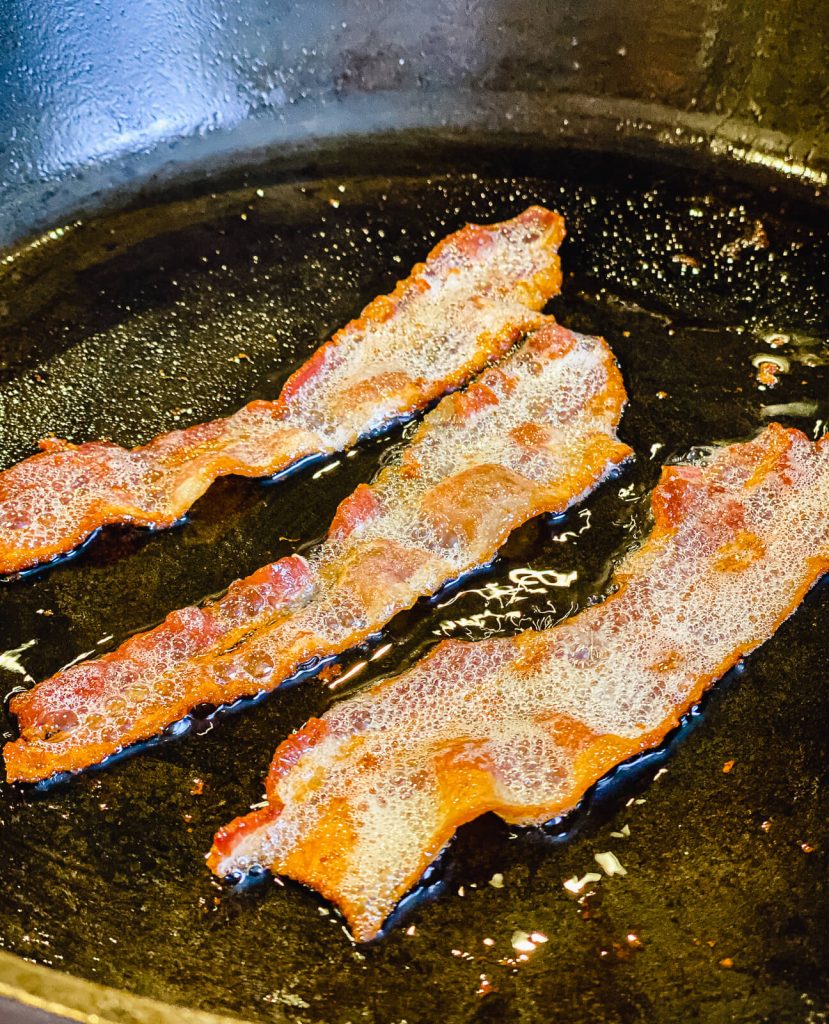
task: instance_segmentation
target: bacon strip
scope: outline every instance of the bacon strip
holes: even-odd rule
[[[221,704],[273,688],[308,663],[340,653],[369,637],[399,612],[466,571],[490,560],[514,528],[541,512],[560,512],[596,486],[631,451],[614,437],[626,396],[611,352],[601,339],[576,335],[549,319],[497,367],[488,369],[467,391],[449,395],[428,416],[400,458],[383,470],[371,486],[361,485],[339,506],[327,539],[308,560],[294,554],[233,585],[222,601],[173,613],[159,628],[135,637],[102,659],[78,664],[12,699],[10,708],[18,718],[21,736],[4,750],[8,779],[31,781],[94,764],[127,744],[152,736],[201,703]]]
[[[217,477],[232,474],[254,477],[271,476],[310,456],[336,452],[418,411],[444,393],[458,387],[507,350],[538,321],[535,315],[560,288],[561,276],[557,251],[565,234],[561,216],[541,207],[530,207],[514,219],[488,226],[469,225],[446,238],[388,295],[376,298],[290,377],[276,401],[253,401],[229,417],[160,436],[132,451],[102,440],[77,446],[51,437],[40,444],[42,451],[0,474],[0,574],[20,571],[72,550],[99,527],[117,522],[160,528],[176,523]]]
[[[312,886],[341,907],[358,941],[373,938],[394,906],[463,823],[491,810],[516,825],[538,824],[573,807],[591,785],[621,761],[660,742],[716,679],[775,632],[829,565],[829,437],[814,445],[801,432],[773,424],[752,442],[721,448],[705,466],[666,467],[652,498],[655,528],[642,548],[625,560],[614,577],[618,589],[604,602],[547,631],[475,643],[446,640],[409,672],[378,684],[311,720],[277,749],[267,782],[268,806],[238,819],[218,832],[208,861],[220,877],[260,864]]]

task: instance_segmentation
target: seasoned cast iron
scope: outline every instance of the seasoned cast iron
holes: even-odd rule
[[[444,635],[474,638],[552,623],[605,593],[612,565],[648,530],[648,494],[662,465],[716,442],[749,437],[773,416],[819,437],[829,419],[827,211],[822,199],[824,113],[807,102],[822,20],[790,4],[785,27],[730,6],[682,14],[669,4],[642,11],[511,4],[441,14],[394,4],[374,20],[347,3],[310,12],[245,4],[220,26],[228,39],[236,23],[247,63],[217,60],[168,74],[167,112],[189,153],[174,167],[151,89],[121,111],[121,136],[108,128],[99,90],[90,92],[85,116],[61,128],[56,109],[69,97],[27,93],[24,75],[2,120],[20,131],[5,150],[4,228],[9,242],[48,225],[63,229],[12,249],[0,269],[0,466],[26,455],[44,433],[138,443],[155,432],[229,412],[251,397],[275,394],[288,372],[446,233],[468,220],[496,220],[541,201],[566,215],[565,288],[549,309],[571,328],[605,335],[618,357],[631,400],[620,430],[638,458],[564,520],[537,520],[514,536],[493,568],[396,619],[385,632],[392,649],[352,680],[351,689],[406,666]],[[489,816],[465,828],[379,943],[356,948],[335,912],[312,892],[270,879],[238,892],[214,882],[202,863],[216,827],[257,801],[275,744],[335,697],[315,679],[224,716],[195,715],[178,736],[69,783],[39,790],[0,786],[0,996],[110,1021],[197,1021],[212,1013],[246,1021],[370,1022],[497,1021],[819,1021],[829,1009],[827,851],[829,732],[827,584],[822,584],[766,646],[720,684],[662,752],[619,770],[573,816],[542,829],[517,830]],[[85,652],[101,653],[180,606],[217,593],[235,578],[322,536],[337,504],[405,439],[406,429],[274,485],[231,479],[215,484],[181,528],[163,533],[110,529],[72,560],[0,587],[0,680],[4,692],[44,677]],[[204,82],[254,74],[268,98],[218,118],[200,141],[174,112],[183,94],[199,118],[214,96]],[[727,58],[768,101],[769,124],[718,160],[752,106],[719,66]],[[612,849],[627,870],[579,901],[562,883],[597,868],[595,853]],[[771,353],[789,360],[777,388],[759,387],[754,357]],[[20,70],[36,37],[19,14],[7,67]],[[116,107],[121,86],[102,41],[86,81],[106,72]],[[786,28],[762,67],[741,47],[771,39],[773,26]],[[512,945],[517,931],[547,936],[524,961]],[[588,97],[566,92],[579,60],[589,73]],[[23,1007],[0,1000],[0,1020],[38,1020]],[[287,54],[280,80],[269,46],[281,31]],[[797,27],[805,66],[786,63]],[[671,116],[695,136],[664,136]],[[140,41],[128,33],[122,52],[127,66]],[[708,116],[729,95],[732,118]],[[640,104],[640,122],[620,116],[625,104]],[[202,47],[218,37],[198,19]],[[704,99],[705,114],[690,108],[692,92]],[[789,84],[774,94],[775,68]],[[812,152],[791,147],[810,135]]]

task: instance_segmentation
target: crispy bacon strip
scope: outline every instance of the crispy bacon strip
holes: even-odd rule
[[[535,313],[560,289],[561,273],[557,250],[565,234],[561,216],[541,207],[530,207],[514,219],[488,226],[469,225],[446,238],[388,295],[375,298],[358,318],[342,329],[290,377],[276,401],[253,401],[230,417],[165,434],[132,451],[102,440],[77,446],[51,437],[40,444],[42,451],[0,474],[0,574],[16,572],[70,551],[101,526],[116,523],[165,528],[177,521],[218,477],[231,474],[262,478],[283,471],[305,457],[339,451],[419,410],[444,393],[458,387],[511,347],[537,320]]]
[[[653,496],[654,529],[644,546],[625,560],[614,577],[618,589],[604,602],[551,629],[477,643],[445,641],[407,673],[379,683],[312,720],[278,747],[267,782],[268,804],[218,831],[208,864],[221,877],[260,864],[312,886],[341,907],[358,941],[373,938],[394,906],[463,823],[491,810],[516,825],[540,823],[573,807],[592,784],[624,759],[659,743],[716,679],[775,632],[829,565],[829,437],[814,445],[801,432],[773,424],[753,442],[721,448],[705,466],[668,466]]]
[[[4,749],[9,780],[40,780],[57,771],[82,769],[130,743],[156,734],[200,703],[221,704],[274,687],[308,663],[340,653],[369,637],[399,612],[466,571],[491,559],[513,528],[542,512],[560,512],[593,488],[631,451],[614,436],[626,395],[611,352],[601,339],[576,335],[549,319],[497,367],[487,370],[467,391],[447,396],[426,419],[401,457],[383,470],[371,486],[361,485],[339,506],[327,539],[308,560],[294,554],[231,586],[227,596],[212,605],[175,612],[157,629],[135,637],[102,659],[78,664],[12,699],[11,710],[17,716],[22,736]]]

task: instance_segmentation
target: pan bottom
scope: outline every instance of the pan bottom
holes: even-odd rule
[[[166,202],[86,223],[13,255],[0,276],[0,307],[9,311],[0,331],[0,465],[22,457],[46,434],[138,444],[154,433],[229,412],[251,397],[272,396],[294,366],[448,232],[466,221],[501,220],[534,201],[560,209],[568,221],[564,290],[548,310],[575,330],[604,335],[617,355],[631,400],[619,433],[636,451],[636,461],[565,518],[535,520],[512,537],[494,566],[395,619],[368,658],[356,651],[345,662],[367,664],[340,690],[313,678],[188,735],[40,793],[2,785],[0,946],[22,958],[161,1001],[261,1021],[479,1022],[564,1017],[573,1022],[800,1021],[827,1011],[827,892],[829,720],[827,586],[818,587],[772,640],[718,687],[662,757],[623,771],[574,818],[525,832],[488,817],[464,828],[426,881],[437,897],[408,907],[381,943],[356,948],[332,908],[300,887],[270,881],[238,893],[212,880],[202,861],[217,827],[261,798],[262,780],[276,744],[311,715],[381,675],[399,671],[443,637],[478,638],[548,625],[603,594],[612,566],[647,530],[648,495],[661,465],[718,442],[749,437],[774,418],[820,437],[829,421],[826,212],[794,203],[781,193],[604,154],[470,151],[462,160],[374,168],[371,151],[350,153],[350,174],[319,174]],[[390,456],[411,426],[272,485],[223,479],[195,506],[185,525],[162,533],[107,529],[73,559],[0,588],[0,680],[6,692],[48,675],[83,653],[102,653],[178,606],[202,600],[264,563],[319,539],[340,500]],[[611,850],[628,874],[607,878],[594,857]],[[773,387],[757,376],[763,361],[777,366]]]

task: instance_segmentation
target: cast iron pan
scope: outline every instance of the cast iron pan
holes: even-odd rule
[[[820,1021],[827,1009],[829,684],[829,592],[823,583],[764,648],[719,684],[662,751],[618,771],[566,819],[532,831],[509,828],[491,815],[465,827],[380,941],[358,948],[333,909],[310,891],[269,878],[240,892],[212,880],[202,861],[216,827],[260,799],[264,774],[277,742],[336,698],[314,679],[217,718],[207,709],[185,723],[178,737],[44,791],[2,785],[0,940],[5,950],[41,965],[166,1003],[255,1021],[340,1022],[533,1022]],[[829,418],[826,213],[766,186],[751,188],[662,166],[595,155],[476,149],[450,156],[435,147],[378,167],[371,151],[350,153],[351,172],[315,171],[219,194],[184,197],[84,225],[21,253],[2,267],[0,464],[28,455],[43,434],[138,443],[156,432],[229,412],[254,396],[273,395],[289,371],[376,293],[386,291],[439,237],[467,220],[499,220],[536,201],[561,209],[568,221],[564,292],[549,309],[569,327],[605,335],[618,357],[631,399],[620,431],[637,460],[564,519],[535,521],[512,537],[493,568],[396,619],[385,631],[391,650],[353,680],[351,691],[409,664],[443,636],[477,638],[552,623],[604,594],[612,566],[648,527],[648,495],[661,465],[716,442],[750,437],[772,417],[821,436]],[[44,677],[83,654],[102,653],[175,608],[217,593],[235,579],[322,536],[337,504],[404,441],[406,429],[274,485],[231,479],[215,485],[181,527],[161,534],[112,528],[70,561],[0,588],[0,651],[12,651],[0,672],[4,692]],[[596,868],[595,853],[614,851],[628,874],[596,882],[581,899],[568,893],[562,882]],[[752,359],[762,353],[785,357],[788,368],[773,391],[760,387]],[[547,936],[524,960],[512,945],[517,931]]]

